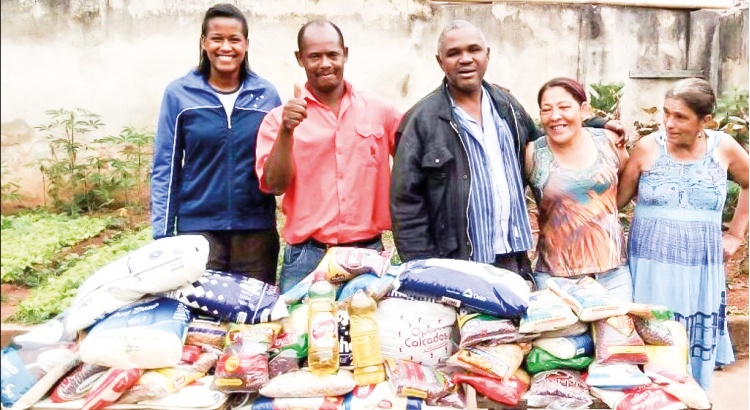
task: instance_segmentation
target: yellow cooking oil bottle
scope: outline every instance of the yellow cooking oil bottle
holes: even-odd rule
[[[338,329],[335,298],[336,294],[335,288],[326,280],[326,272],[320,271],[314,275],[314,280],[308,292],[309,317],[308,324],[308,365],[312,373],[321,375],[328,374],[337,374],[339,366]]]
[[[375,316],[377,305],[373,298],[359,290],[353,295],[348,308],[350,320],[350,328],[351,346],[354,369],[354,378],[358,386],[380,383],[385,380],[385,372],[381,350],[378,326]]]

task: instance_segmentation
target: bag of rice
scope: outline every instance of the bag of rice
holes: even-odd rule
[[[622,315],[626,314],[630,310],[630,305],[622,302],[614,296],[610,295],[604,287],[593,278],[587,276],[577,280],[561,278],[552,278],[547,280],[547,284],[551,290],[559,296],[566,302],[581,321],[591,322],[613,316]]]
[[[327,397],[342,396],[352,391],[355,387],[356,383],[351,372],[340,368],[336,374],[317,375],[310,372],[309,369],[305,368],[295,372],[282,374],[272,379],[263,387],[259,391],[261,395],[274,398],[296,397],[300,398],[319,397]]]
[[[449,359],[447,363],[448,365],[460,367],[480,375],[484,375],[501,379],[506,379],[512,376],[519,368],[524,358],[525,354],[528,350],[518,344],[500,344],[498,345],[478,345],[460,350]]]
[[[578,317],[574,314],[564,300],[548,289],[532,292],[529,298],[529,306],[526,312],[521,318],[520,324],[518,329],[519,333],[537,333],[562,329],[572,325],[578,321]]]
[[[592,338],[590,334],[584,334],[579,336],[551,338],[540,338],[536,339],[532,342],[534,346],[543,349],[552,355],[560,359],[570,359],[579,356],[594,356],[594,346]]]

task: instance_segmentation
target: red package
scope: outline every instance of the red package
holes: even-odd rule
[[[648,362],[648,358],[644,342],[635,329],[635,325],[632,318],[627,315],[621,315],[619,316],[614,316],[594,322],[593,340],[595,345],[596,363],[603,364],[625,363],[628,364],[644,364]]]
[[[451,380],[441,372],[429,366],[425,366],[415,362],[387,357],[385,360],[385,366],[389,381],[396,391],[397,396],[404,396],[421,398],[431,403],[435,403],[441,398],[449,394],[454,386]]]
[[[225,352],[219,359],[216,366],[212,389],[227,393],[240,392],[256,392],[269,381],[269,377],[268,354],[238,353],[229,353]]]
[[[109,368],[97,382],[97,383],[86,396],[81,410],[96,410],[101,409],[110,405],[117,401],[124,392],[137,382],[143,373],[142,369]]]
[[[452,379],[455,384],[466,384],[470,385],[479,393],[492,401],[506,405],[513,406],[518,405],[521,400],[523,394],[528,390],[529,384],[529,377],[523,370],[519,370],[506,381],[499,379],[465,373],[456,373],[452,375]]]
[[[57,385],[51,394],[50,400],[56,403],[60,403],[84,398],[92,388],[94,384],[105,372],[108,368],[96,364],[82,363],[64,377]]]
[[[202,352],[201,347],[193,345],[183,345],[183,351],[180,364],[193,364],[200,356]]]

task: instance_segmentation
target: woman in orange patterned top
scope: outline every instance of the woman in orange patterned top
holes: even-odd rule
[[[539,234],[534,278],[538,289],[547,288],[546,280],[552,277],[578,278],[591,275],[614,295],[625,301],[632,301],[632,281],[627,265],[623,230],[619,221],[616,195],[619,175],[629,157],[625,148],[616,146],[617,135],[606,129],[583,128],[582,121],[589,108],[584,89],[577,81],[567,78],[555,78],[543,85],[538,94],[541,120],[547,135],[528,144],[526,152],[525,171],[538,207]]]

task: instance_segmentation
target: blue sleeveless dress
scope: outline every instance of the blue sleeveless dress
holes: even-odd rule
[[[658,142],[660,154],[654,165],[640,175],[636,207],[628,241],[629,265],[633,280],[635,302],[666,305],[674,311],[677,319],[686,327],[689,339],[689,361],[693,376],[706,391],[709,387],[712,373],[716,364],[727,364],[735,362],[726,322],[726,289],[721,226],[723,207],[726,195],[727,172],[713,155],[721,138],[732,138],[724,133],[706,130],[708,152],[703,158],[690,162],[678,162],[666,152],[666,134],[662,131],[653,134]]]

